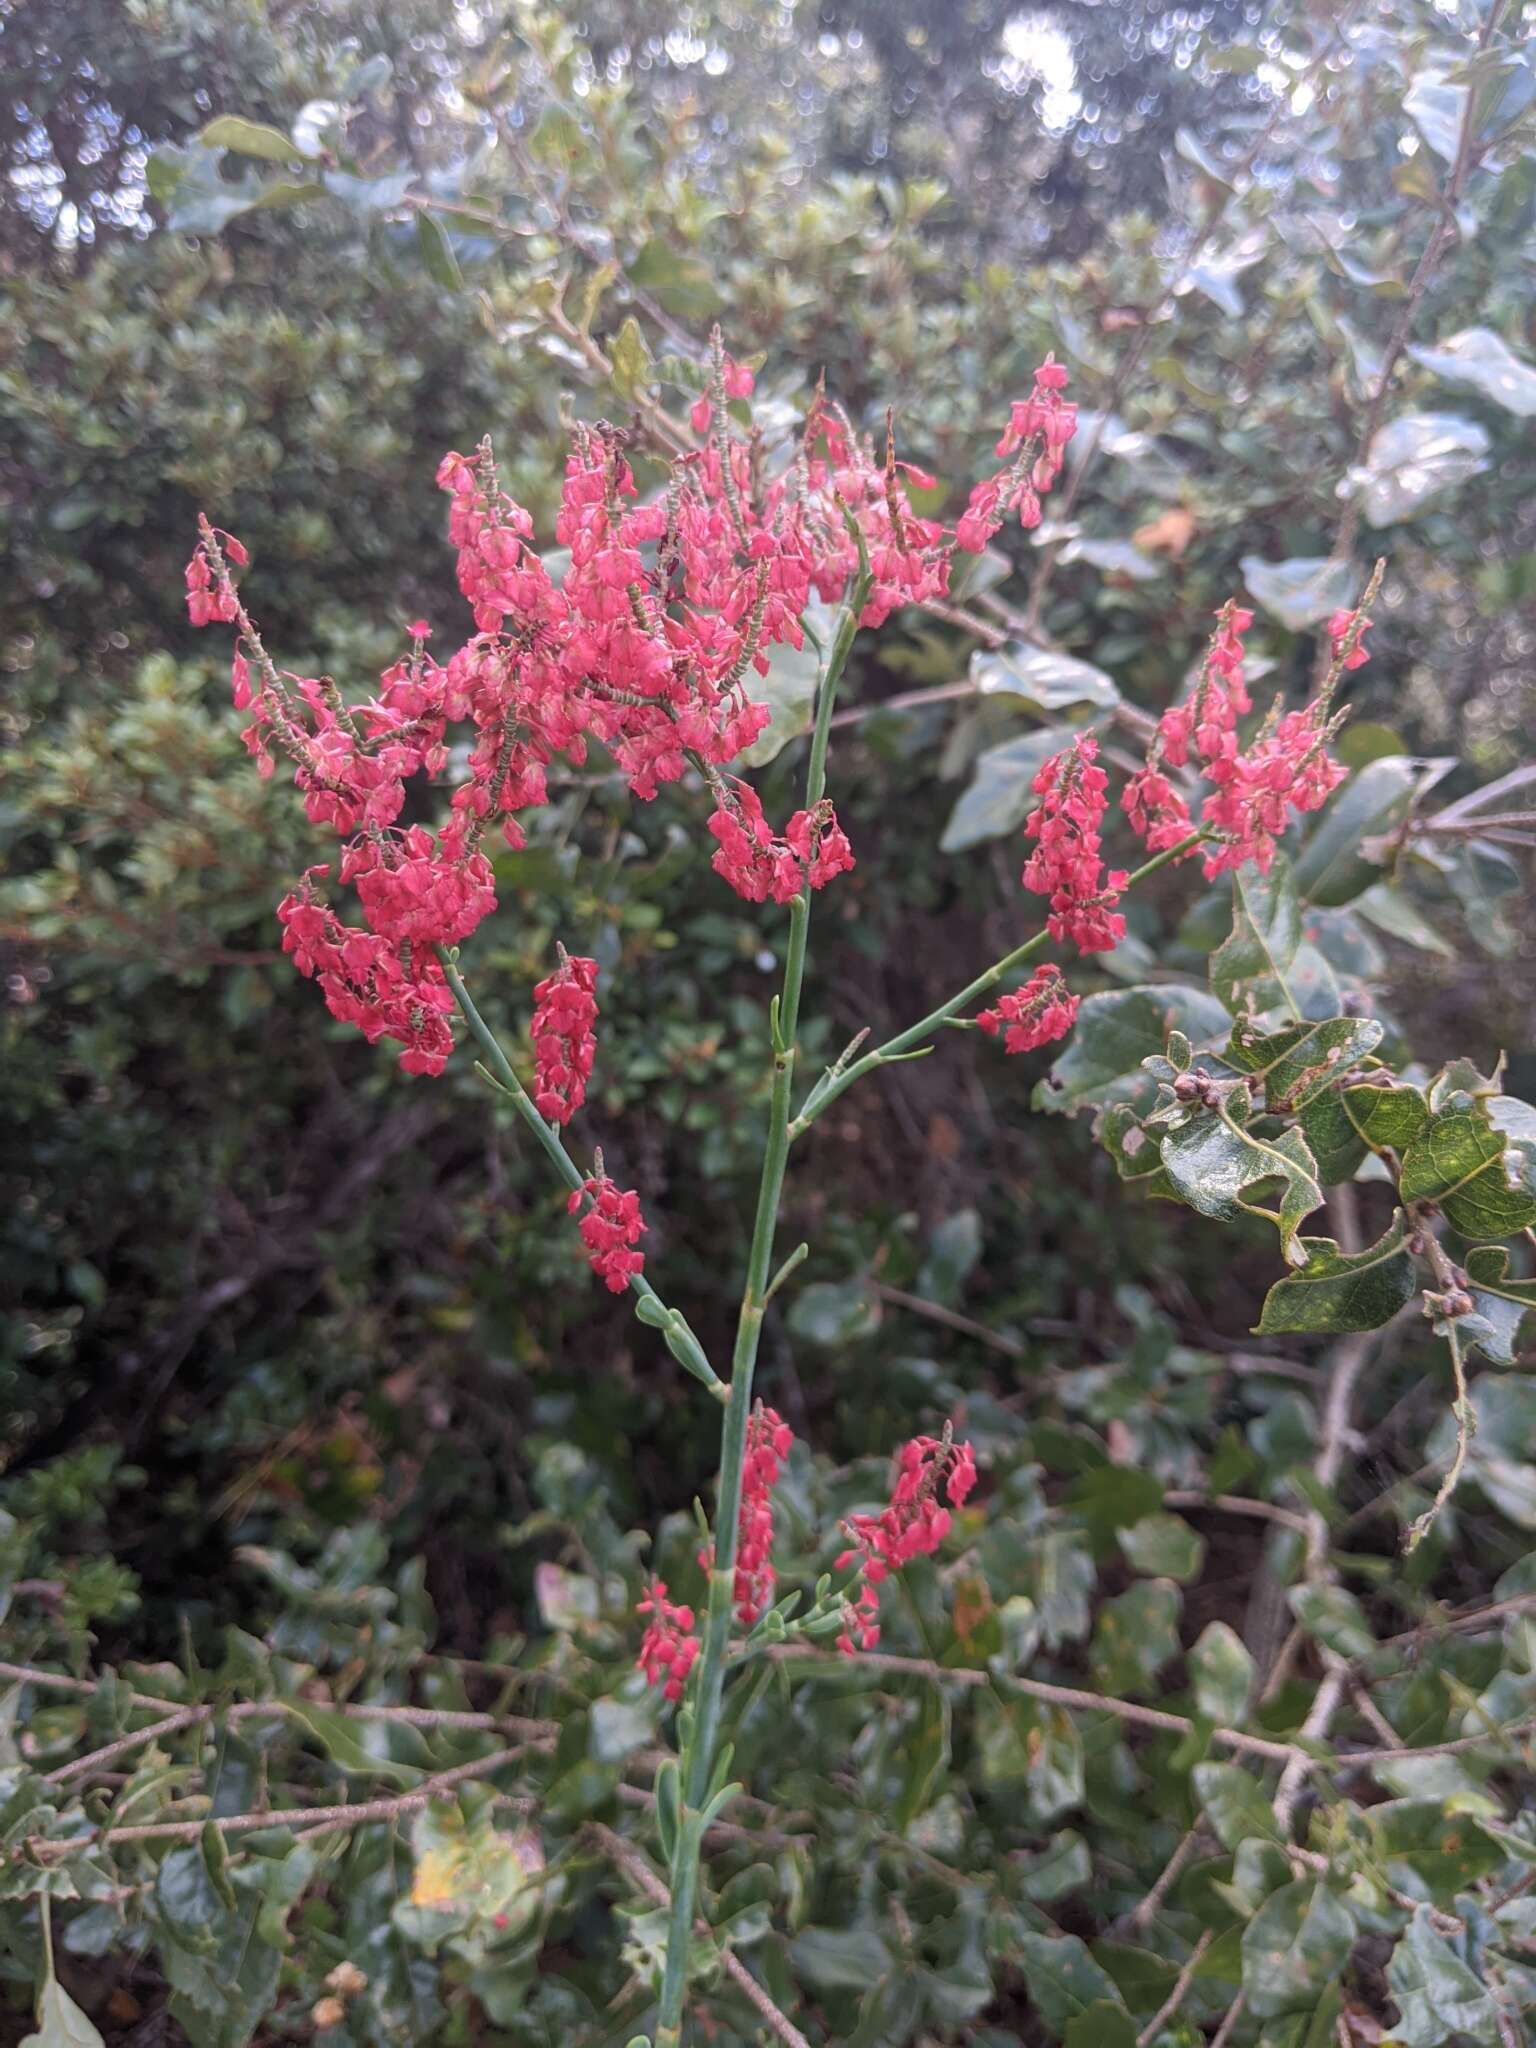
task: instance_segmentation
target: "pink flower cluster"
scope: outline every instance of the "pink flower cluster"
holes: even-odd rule
[[[371,1044],[386,1037],[402,1045],[400,1064],[407,1073],[440,1073],[453,1047],[447,1018],[455,1003],[436,958],[428,952],[412,961],[408,949],[397,949],[371,932],[345,928],[314,892],[312,879],[329,873],[324,866],[307,872],[296,890],[283,898],[276,912],[283,931],[283,947],[303,975],[317,980],[332,1014],[362,1031]]]
[[[535,1009],[531,1030],[535,1067],[534,1101],[541,1114],[558,1125],[565,1125],[584,1101],[595,1058],[595,1039],[592,1028],[598,1013],[595,991],[598,971],[596,960],[567,954],[562,945],[557,970],[534,987]]]
[[[838,1571],[856,1567],[856,1576],[844,1593],[843,1624],[837,1647],[846,1654],[875,1647],[879,1639],[880,1588],[890,1574],[918,1556],[934,1554],[949,1533],[953,1517],[975,1487],[977,1472],[971,1444],[954,1441],[947,1424],[942,1437],[919,1436],[898,1452],[890,1502],[880,1515],[855,1515],[843,1526],[852,1543],[835,1561]],[[734,1614],[743,1627],[753,1627],[771,1606],[776,1582],[772,1563],[773,1519],[772,1494],[793,1441],[792,1432],[775,1411],[758,1402],[749,1421],[744,1457],[733,1602]],[[666,1699],[679,1700],[699,1650],[694,1609],[669,1601],[665,1582],[653,1581],[637,1604],[637,1613],[649,1617],[637,1660],[649,1683],[662,1685]],[[704,1550],[698,1560],[704,1570],[712,1568],[712,1551]]]
[[[1032,397],[1012,405],[1010,421],[995,451],[1010,464],[1004,471],[975,487],[956,530],[957,545],[969,552],[980,553],[1000,528],[1005,512],[1015,512],[1022,529],[1038,527],[1041,517],[1040,494],[1052,486],[1060,472],[1066,447],[1076,432],[1077,406],[1061,398],[1069,378],[1066,369],[1049,356],[1036,371]]]
[[[690,410],[690,422],[695,433],[702,437],[708,435],[715,413],[714,399],[718,398],[722,406],[727,401],[751,397],[755,388],[755,376],[750,368],[721,353],[717,359],[715,376],[712,380],[712,395],[701,396]]]
[[[1357,613],[1349,609],[1338,609],[1330,616],[1327,627],[1335,660],[1341,658],[1343,668],[1350,671],[1358,670],[1371,658],[1363,638],[1374,622],[1368,617],[1362,617],[1355,632],[1354,643],[1346,655],[1344,649],[1356,621]]]
[[[1273,863],[1276,838],[1285,830],[1291,814],[1317,810],[1344,778],[1345,771],[1326,751],[1331,732],[1325,692],[1304,710],[1270,715],[1246,750],[1239,735],[1239,720],[1253,708],[1244,678],[1243,635],[1253,623],[1253,614],[1230,601],[1221,610],[1194,689],[1186,701],[1164,711],[1145,766],[1127,782],[1122,801],[1131,825],[1155,853],[1177,844],[1192,828],[1189,806],[1164,769],[1197,765],[1212,789],[1203,802],[1202,819],[1218,836],[1206,846],[1203,871],[1210,880],[1251,860],[1266,874]],[[1336,668],[1357,668],[1368,658],[1359,640],[1370,620],[1364,622],[1348,655],[1344,653],[1356,615],[1340,611],[1328,622]]]
[[[621,1293],[643,1271],[644,1255],[633,1249],[646,1230],[636,1190],[621,1190],[602,1168],[601,1154],[596,1155],[596,1173],[586,1178],[582,1189],[571,1192],[567,1206],[573,1216],[581,1210],[584,1199],[590,1198],[593,1206],[582,1215],[578,1228],[592,1269],[603,1279],[610,1292]]]
[[[896,1458],[896,1475],[890,1503],[879,1516],[854,1515],[845,1526],[853,1544],[836,1559],[836,1570],[857,1566],[857,1595],[851,1586],[845,1598],[843,1631],[838,1638],[838,1649],[851,1656],[857,1648],[872,1649],[879,1642],[880,1587],[890,1574],[916,1557],[934,1553],[950,1531],[953,1510],[961,1507],[976,1483],[976,1467],[971,1444],[954,1442],[947,1429],[942,1438],[919,1436],[903,1446]]]
[[[1097,740],[1084,733],[1069,748],[1049,759],[1036,776],[1031,787],[1042,800],[1026,821],[1026,835],[1037,842],[1022,874],[1025,886],[1049,899],[1048,929],[1058,941],[1072,940],[1083,955],[1113,950],[1125,933],[1125,919],[1113,909],[1128,878],[1125,870],[1105,871],[1099,834],[1106,806],[1107,775],[1097,764]]]
[[[996,1005],[979,1013],[974,1022],[991,1037],[1003,1033],[1004,1051],[1009,1054],[1025,1053],[1065,1037],[1074,1024],[1081,999],[1070,993],[1059,968],[1050,964],[1039,967],[1023,987],[1000,997]]]
[[[676,1703],[682,1698],[690,1672],[701,1647],[695,1631],[695,1612],[690,1606],[669,1601],[665,1581],[654,1580],[637,1604],[638,1613],[649,1616],[637,1661],[649,1684],[661,1684],[665,1698]]]
[[[819,890],[838,874],[852,870],[855,858],[830,802],[824,800],[810,810],[799,810],[789,820],[781,837],[772,833],[755,790],[739,779],[721,777],[715,786],[716,804],[707,826],[718,845],[710,865],[747,901],[787,903],[807,885]]]
[[[675,460],[665,490],[641,503],[623,432],[605,425],[575,427],[554,534],[570,561],[559,581],[533,546],[532,516],[502,490],[489,446],[444,457],[437,480],[450,499],[448,530],[476,631],[443,665],[428,656],[424,622],[409,627],[410,652],[383,674],[376,696],[352,705],[330,680],[282,673],[268,655],[235,587],[246,549],[204,521],[186,576],[189,618],[234,625],[233,697],[251,716],[244,738],[263,775],[286,753],[310,817],[344,842],[336,880],[355,887],[365,929],[331,923],[341,940],[371,938],[366,967],[345,972],[307,948],[331,1009],[375,1038],[399,1038],[410,1072],[438,1072],[452,1047],[445,1029],[425,1032],[409,1021],[437,985],[424,955],[462,942],[495,907],[495,877],[482,840],[493,826],[514,849],[525,843],[521,815],[544,802],[553,765],[580,766],[594,740],[606,748],[641,801],[698,767],[716,784],[714,868],[750,901],[785,899],[849,870],[854,857],[828,803],[799,813],[776,835],[753,791],[719,773],[763,732],[771,712],[751,694],[777,643],[801,647],[807,601],[840,599],[866,552],[874,580],[860,622],[878,626],[898,605],[943,598],[955,546],[982,547],[1008,506],[1030,523],[1076,424],[1060,365],[1042,364],[1031,399],[1015,405],[998,450],[1009,466],[975,497],[957,535],[913,513],[906,486],[933,480],[897,459],[888,423],[883,455],[817,392],[788,459],[775,474],[763,460],[761,437],[738,431],[726,406],[753,393],[753,371],[727,356],[715,335],[708,392],[691,415],[703,445]],[[467,766],[439,827],[401,823],[410,778],[442,776],[449,762],[448,728],[468,725]],[[304,892],[305,915],[316,902],[317,867]],[[576,1106],[563,1082],[547,1091]]]
[[[758,1401],[748,1422],[742,1476],[734,1586],[734,1612],[742,1626],[753,1627],[772,1604],[776,1581],[772,1558],[774,1522],[772,1493],[793,1443],[793,1433],[777,1412]],[[700,1566],[707,1571],[714,1565],[712,1548],[700,1552]]]
[[[190,624],[200,627],[215,622],[232,622],[238,615],[238,606],[228,580],[220,574],[205,544],[199,544],[186,566],[185,583]],[[236,538],[220,529],[213,531],[215,550],[222,546],[223,555],[234,567],[248,566],[248,552]]]

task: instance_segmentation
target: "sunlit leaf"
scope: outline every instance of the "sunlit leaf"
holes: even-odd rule
[[[1240,566],[1248,590],[1261,605],[1291,631],[1299,631],[1330,616],[1336,610],[1349,604],[1358,586],[1358,573],[1350,562],[1326,558],[1296,558],[1272,564],[1252,555],[1243,557]]]
[[[1364,516],[1372,526],[1381,526],[1406,519],[1431,497],[1464,482],[1486,468],[1490,443],[1485,429],[1476,422],[1454,413],[1415,413],[1400,416],[1383,427],[1372,440],[1362,469],[1349,472],[1350,483],[1361,492]]]
[[[1043,712],[1054,712],[1079,704],[1098,710],[1110,710],[1120,701],[1120,692],[1111,677],[1089,663],[1057,651],[1016,642],[999,649],[978,649],[972,656],[968,674],[979,695],[1013,695]]]
[[[1443,380],[1468,387],[1520,417],[1536,415],[1536,367],[1514,352],[1500,335],[1487,328],[1473,327],[1432,346],[1410,347],[1408,353]]]
[[[1536,1222],[1536,1200],[1518,1166],[1511,1168],[1509,1137],[1493,1125],[1484,1106],[1469,1110],[1448,1110],[1437,1113],[1404,1152],[1399,1186],[1405,1202],[1428,1201],[1438,1204],[1453,1227],[1469,1238],[1505,1238]]]

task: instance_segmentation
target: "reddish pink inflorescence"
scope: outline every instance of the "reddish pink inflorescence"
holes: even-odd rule
[[[637,1612],[649,1617],[637,1661],[650,1684],[661,1684],[665,1698],[675,1702],[682,1698],[690,1671],[700,1652],[693,1608],[668,1600],[666,1582],[655,1579],[637,1604]]]
[[[317,978],[333,1012],[374,1038],[396,1038],[409,1072],[439,1072],[452,1047],[447,1030],[424,1029],[416,1012],[436,1008],[431,949],[463,941],[495,906],[495,877],[482,838],[493,825],[514,849],[525,843],[522,816],[545,801],[552,765],[580,766],[594,740],[605,746],[642,801],[698,765],[714,780],[715,869],[750,901],[780,901],[850,870],[854,857],[829,803],[796,814],[775,833],[750,787],[721,773],[763,732],[771,713],[751,692],[777,644],[802,645],[801,617],[810,598],[840,599],[866,550],[874,580],[860,622],[876,626],[900,604],[944,597],[955,546],[982,547],[1009,507],[1029,524],[1076,425],[1060,366],[1047,361],[998,444],[1008,466],[974,499],[957,536],[912,511],[907,489],[934,481],[897,458],[888,433],[883,459],[818,392],[788,464],[767,477],[750,438],[735,430],[725,407],[752,395],[754,374],[715,343],[709,387],[691,415],[703,446],[675,462],[665,491],[642,504],[621,431],[602,425],[575,428],[554,535],[570,561],[558,582],[532,544],[532,517],[501,488],[489,447],[444,457],[437,480],[450,499],[449,534],[476,631],[444,664],[428,655],[426,621],[408,626],[409,653],[385,672],[373,699],[349,705],[329,680],[282,673],[268,656],[235,585],[247,550],[205,521],[185,579],[191,622],[234,624],[233,698],[250,716],[245,740],[263,775],[286,753],[310,817],[343,840],[336,881],[355,887],[372,947],[343,970],[333,955],[347,929],[319,900],[326,868],[313,868],[296,902],[311,943],[290,948]],[[400,823],[409,779],[445,772],[450,726],[469,725],[468,765],[439,828]],[[574,1107],[574,1094],[558,1081],[548,1091]]]
[[[598,1013],[595,990],[598,973],[596,960],[567,954],[561,946],[557,971],[534,987],[535,1009],[531,1030],[535,1067],[534,1101],[541,1114],[556,1124],[565,1125],[584,1101],[595,1058],[594,1022]]]
[[[1251,862],[1267,874],[1274,861],[1277,839],[1295,815],[1317,810],[1344,778],[1345,771],[1327,752],[1331,731],[1326,690],[1306,708],[1281,714],[1273,710],[1245,750],[1238,723],[1253,707],[1244,677],[1243,635],[1253,624],[1253,614],[1230,601],[1221,610],[1196,683],[1187,700],[1163,712],[1146,764],[1127,782],[1122,801],[1131,825],[1154,853],[1175,846],[1192,828],[1189,806],[1164,769],[1195,767],[1212,787],[1202,806],[1203,822],[1213,833],[1204,850],[1203,868],[1209,879]],[[1344,651],[1356,618],[1353,612],[1336,612],[1328,623],[1336,669],[1357,669],[1368,657],[1359,641],[1370,621],[1364,620],[1347,655]]]
[[[918,1436],[902,1447],[895,1460],[895,1481],[889,1506],[878,1516],[855,1515],[844,1525],[853,1542],[836,1560],[836,1569],[857,1568],[857,1578],[845,1594],[844,1625],[837,1647],[845,1654],[875,1647],[879,1639],[880,1588],[889,1575],[916,1557],[935,1553],[953,1526],[951,1510],[960,1508],[977,1482],[974,1455],[969,1442],[954,1442],[947,1432],[943,1437]]]
[[[793,1442],[793,1434],[776,1411],[758,1402],[749,1420],[742,1476],[733,1610],[743,1626],[754,1626],[772,1603],[776,1581],[772,1558],[774,1523],[772,1495]]]
[[[996,1005],[978,1013],[975,1023],[990,1036],[1002,1035],[1005,1053],[1022,1054],[1065,1037],[1074,1024],[1081,999],[1070,993],[1059,968],[1049,964],[1039,967],[1023,987],[1000,997]]]
[[[1107,775],[1097,764],[1097,742],[1091,734],[1078,736],[1071,747],[1048,759],[1031,784],[1041,801],[1026,821],[1026,835],[1037,842],[1022,876],[1026,887],[1049,898],[1048,929],[1058,941],[1071,940],[1083,955],[1113,950],[1125,933],[1125,919],[1113,909],[1128,877],[1124,870],[1106,871],[1100,850],[1100,830],[1106,806]]]
[[[581,1217],[579,1232],[592,1267],[612,1293],[622,1293],[633,1277],[642,1273],[645,1256],[633,1249],[646,1229],[636,1190],[621,1190],[602,1169],[599,1154],[596,1173],[586,1179],[582,1189],[571,1192],[567,1205],[570,1214],[577,1214],[588,1197],[593,1205]]]

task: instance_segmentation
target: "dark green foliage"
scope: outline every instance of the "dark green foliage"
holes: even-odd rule
[[[1032,362],[1055,347],[1086,407],[1116,413],[1041,602],[1049,649],[1020,625],[1039,551],[1007,533],[967,586],[997,645],[912,613],[856,662],[835,773],[860,865],[828,912],[801,1047],[811,1072],[865,1023],[917,1016],[1021,936],[1020,833],[1039,762],[1084,722],[1124,749],[1123,714],[1172,702],[1222,598],[1252,593],[1269,687],[1301,701],[1319,622],[1356,584],[1331,554],[1374,372],[1441,204],[1462,48],[1443,9],[1391,8],[1275,127],[1263,165],[1167,308],[1164,259],[1261,132],[1283,54],[1302,72],[1338,23],[1277,9],[1252,32],[1219,12],[1188,70],[1145,55],[1198,32],[1168,9],[1058,7],[1098,106],[1057,135],[981,61],[1014,8],[889,6],[853,47],[854,9],[696,8],[710,69],[646,5],[486,14],[467,46],[441,6],[34,5],[2,10],[6,161],[28,156],[38,100],[71,208],[0,199],[0,859],[0,1310],[0,1603],[6,1659],[77,1684],[0,1679],[0,2040],[119,2041],[616,2044],[646,2030],[664,1915],[610,1836],[659,1868],[680,1825],[667,1712],[634,1672],[635,1600],[653,1570],[700,1598],[692,1501],[710,1473],[716,1419],[650,1331],[589,1289],[559,1201],[468,1067],[415,1087],[338,1029],[277,953],[273,901],[317,848],[285,792],[251,777],[217,660],[185,630],[179,580],[199,505],[251,545],[274,652],[364,692],[416,614],[451,648],[464,625],[432,469],[490,430],[512,489],[546,519],[562,459],[561,416],[687,408],[700,383],[689,341],[716,315],[785,408],[827,385],[947,480],[975,474]],[[1534,186],[1527,66],[1497,48],[1475,66],[1479,160],[1383,414],[1413,453],[1448,414],[1451,466],[1374,453],[1350,562],[1390,556],[1370,666],[1346,681],[1352,779],[1273,869],[1206,889],[1186,864],[1137,897],[1121,954],[1071,968],[1083,1011],[1059,1056],[1012,1062],[971,1033],[850,1090],[795,1152],[784,1241],[815,1247],[768,1310],[762,1386],[800,1438],[780,1492],[780,1591],[808,1605],[851,1513],[883,1500],[891,1445],[955,1413],[986,1474],[939,1561],[905,1573],[876,1662],[763,1658],[728,1694],[738,1799],[706,1846],[697,2038],[762,2039],[724,1945],[813,2042],[1130,2048],[1190,1973],[1152,2048],[1208,2042],[1241,1992],[1237,2048],[1506,2046],[1530,2022],[1535,1421],[1522,1319],[1534,1300],[1528,849],[1417,822],[1519,764],[1532,706],[1525,615],[1536,589],[1525,261]],[[505,911],[466,964],[514,1051],[558,936],[603,962],[603,1049],[586,1132],[653,1195],[651,1256],[715,1356],[728,1348],[768,1059],[764,997],[783,931],[712,881],[691,796],[623,807],[597,766],[496,869]],[[241,1817],[398,1797],[467,1766],[431,1803],[328,1834]],[[1462,1483],[1411,1556],[1400,1539],[1463,1452]],[[180,1713],[183,1724],[76,1775],[75,1761]],[[798,765],[793,744],[758,776],[774,810]],[[1343,1436],[1328,1390],[1365,1343]],[[1349,1683],[1320,1733],[1307,1718],[1342,1659]],[[1286,1807],[1284,1743],[1318,1758]],[[792,727],[807,677],[771,681]]]

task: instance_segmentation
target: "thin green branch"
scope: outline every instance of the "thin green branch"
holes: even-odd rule
[[[1042,930],[991,966],[921,1020],[838,1071],[830,1069],[812,1088],[788,1132],[791,1140],[799,1137],[851,1083],[876,1067],[913,1055],[911,1051],[1000,983],[1010,973],[1037,957],[1052,942],[1048,930]],[[1151,857],[1129,876],[1122,895],[1199,844],[1207,834],[1196,830],[1174,845]]]
[[[808,879],[792,902],[783,981],[773,1017],[773,1074],[765,1148],[723,1427],[707,1606],[695,1691],[685,1716],[681,1743],[682,1809],[670,1871],[672,1899],[665,1964],[654,2037],[655,2048],[678,2048],[687,1989],[687,1968],[705,1810],[720,1793],[724,1767],[717,1753],[732,1618],[743,1466],[756,1360],[770,1285],[774,1240],[790,1144],[791,1095],[812,893]],[[845,596],[822,670],[806,777],[805,807],[809,810],[822,798],[835,691],[871,587],[868,558],[859,530],[850,523],[861,562]]]
[[[436,952],[457,1005],[486,1056],[489,1066],[478,1068],[492,1086],[512,1099],[514,1107],[537,1139],[566,1187],[574,1194],[584,1195],[587,1177],[571,1157],[554,1127],[547,1122],[526,1092],[501,1045],[477,1009],[458,970],[454,954],[440,947]],[[681,1313],[667,1305],[642,1274],[634,1274],[628,1283],[637,1300],[636,1314],[650,1326],[660,1329],[674,1357],[720,1401],[728,1399],[728,1392]]]

